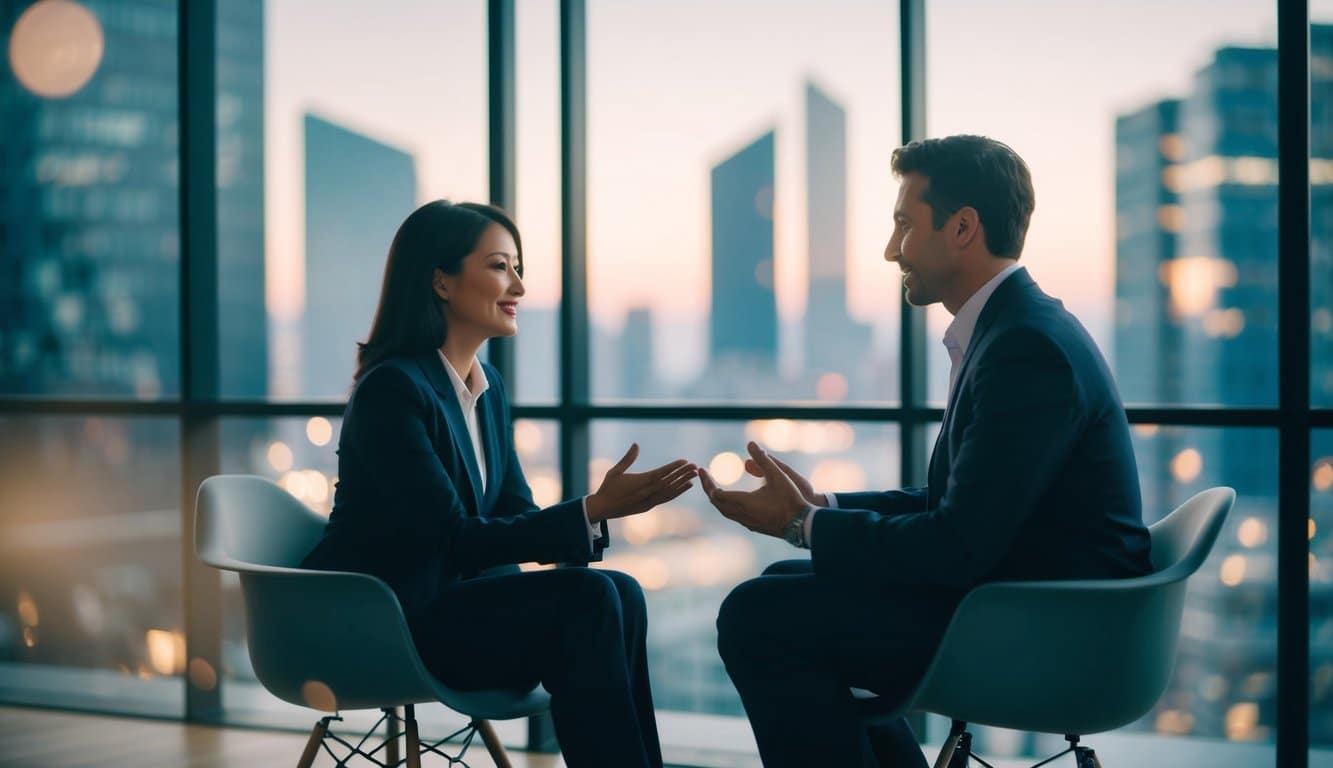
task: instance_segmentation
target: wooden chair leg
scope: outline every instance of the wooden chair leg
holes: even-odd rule
[[[297,768],[310,768],[319,751],[322,742],[327,732],[327,724],[324,720],[320,720],[316,724],[313,729],[302,754],[297,764]]]
[[[396,707],[383,709],[387,717],[386,724],[386,735],[385,762],[391,766],[396,766],[400,759],[400,752],[398,740],[400,733]]]
[[[472,724],[480,734],[485,745],[497,768],[513,768],[508,758],[506,750],[499,740],[489,720],[475,720]]]
[[[960,721],[954,720],[951,726],[950,732],[945,742],[937,759],[934,764],[934,768],[949,768],[951,762],[966,728],[966,724]]]
[[[421,768],[421,753],[417,722],[414,715],[414,705],[408,704],[405,708],[405,721],[406,743],[405,747],[407,768]]]

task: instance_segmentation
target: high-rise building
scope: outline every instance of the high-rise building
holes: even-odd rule
[[[653,315],[651,307],[635,307],[628,311],[623,331],[620,337],[621,352],[619,361],[622,381],[622,396],[629,398],[655,397],[661,394],[656,380],[654,365]]]
[[[1117,119],[1117,204],[1116,371],[1127,401],[1272,407],[1277,401],[1277,61],[1274,49],[1224,46],[1197,74],[1183,100],[1154,103]],[[1277,438],[1272,430],[1229,427],[1165,431],[1147,441],[1157,453],[1142,456],[1148,517],[1159,516],[1175,501],[1205,486],[1228,485],[1241,496],[1204,572],[1212,576],[1191,584],[1175,676],[1149,724],[1206,736],[1271,739],[1276,703],[1276,618]],[[1327,330],[1331,289],[1326,278],[1312,281],[1312,400],[1333,401],[1333,338]],[[1328,168],[1333,152],[1328,138],[1314,139],[1333,108],[1333,79],[1312,65],[1313,168]],[[1316,276],[1333,228],[1333,204],[1327,183],[1312,173],[1312,239]],[[1333,626],[1319,608],[1333,603],[1318,562],[1333,546],[1312,533],[1311,591],[1312,627]],[[1320,743],[1333,739],[1333,695],[1326,689],[1312,698],[1311,737]],[[1333,680],[1333,633],[1312,632],[1311,667]],[[1333,26],[1312,27],[1313,58],[1323,61],[1333,58]]]
[[[1312,357],[1311,402],[1317,407],[1333,407],[1333,24],[1312,24],[1311,29],[1311,125],[1310,136],[1312,160],[1311,173],[1311,251]]]
[[[1171,305],[1164,277],[1176,256],[1176,248],[1183,215],[1178,195],[1162,181],[1184,158],[1183,140],[1179,134],[1179,100],[1171,99],[1156,102],[1116,119],[1116,258],[1114,355],[1118,386],[1126,404],[1172,404],[1182,402],[1181,324]],[[1138,446],[1145,509],[1157,514],[1168,508],[1171,488],[1170,460],[1180,448],[1162,432]]]
[[[828,373],[844,372],[857,361],[865,358],[870,342],[870,327],[850,319],[847,306],[847,138],[845,110],[829,95],[812,82],[805,85],[808,254],[808,296],[805,319],[805,352],[804,369],[813,381]]]
[[[0,145],[0,361],[0,390],[19,393],[154,398],[179,394],[179,240],[176,3],[165,0],[84,3],[102,32],[104,53],[91,79],[72,95],[51,97],[33,92],[10,73],[0,88],[0,121],[6,128]],[[219,299],[227,320],[222,324],[223,348],[247,350],[223,369],[223,390],[261,396],[266,373],[263,249],[263,146],[262,6],[259,0],[228,4],[219,14],[219,54],[219,225],[231,227],[219,253]],[[11,30],[30,2],[0,2],[0,20]]]
[[[365,341],[371,327],[389,247],[399,225],[414,209],[416,198],[416,170],[412,155],[310,113],[304,118],[305,156],[305,307],[301,347],[303,358],[301,391],[305,396],[345,398],[353,380],[358,341]]]
[[[261,399],[270,394],[268,356],[268,326],[265,302],[264,59],[264,0],[218,3],[217,104],[217,187],[219,341],[220,347],[219,388],[226,397]]]
[[[774,289],[774,228],[773,209],[775,166],[775,132],[770,130],[711,169],[711,242],[712,286],[709,366],[742,367],[758,373],[771,375],[776,369],[778,347],[776,301]]]
[[[178,20],[175,0],[86,0],[62,5],[65,34],[77,27],[101,37],[102,54],[87,81],[71,93],[49,91],[17,74],[22,66],[0,65],[0,391],[7,393],[116,399],[172,399],[181,395]],[[0,640],[0,658],[10,661],[134,671],[145,657],[143,628],[179,626],[181,602],[179,432],[174,416],[7,416],[0,425],[0,485],[8,491],[0,517],[12,545],[0,572],[0,593],[25,589],[42,608],[41,636],[28,643]],[[266,392],[267,360],[265,327],[262,0],[220,3],[217,20],[218,274],[222,394],[259,398]],[[11,47],[26,24],[58,4],[0,0],[0,30]],[[68,597],[91,587],[99,615],[126,617],[91,631]],[[28,536],[45,525],[81,532],[79,536]],[[125,586],[105,592],[110,573]],[[58,556],[62,568],[42,567]]]

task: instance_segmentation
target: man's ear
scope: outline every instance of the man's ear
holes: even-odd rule
[[[956,221],[951,235],[957,247],[961,249],[969,247],[981,233],[981,226],[978,212],[972,206],[964,206],[955,213]]]
[[[449,300],[448,294],[448,290],[444,274],[440,268],[433,269],[432,288],[437,297],[446,302]]]

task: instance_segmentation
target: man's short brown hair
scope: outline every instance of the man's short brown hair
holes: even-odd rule
[[[914,141],[893,151],[891,164],[894,174],[900,177],[909,173],[917,173],[929,180],[922,199],[932,208],[932,224],[935,229],[941,228],[949,217],[961,208],[970,206],[976,210],[984,230],[987,248],[994,256],[1017,259],[1021,252],[1032,213],[1035,207],[1035,195],[1028,166],[1009,146],[986,137],[973,135],[956,135],[943,138]]]

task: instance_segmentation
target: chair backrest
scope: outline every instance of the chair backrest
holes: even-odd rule
[[[1216,487],[1198,493],[1149,528],[1152,544],[1151,557],[1154,573],[1185,578],[1197,571],[1209,554],[1236,499],[1236,491],[1227,487]]]
[[[259,566],[295,568],[320,538],[327,520],[308,508],[274,483],[261,477],[244,475],[219,475],[207,478],[200,486],[196,503],[195,552],[202,561],[214,567],[245,572]]]
[[[999,582],[982,585],[968,594],[960,604],[921,683],[909,701],[912,706],[969,722],[1027,731],[1088,734],[1119,727],[1138,719],[1151,709],[1168,683],[1174,662],[1187,581],[1207,557],[1237,496],[1231,488],[1213,488],[1197,494],[1150,528],[1154,573],[1139,577],[1103,580]]]

